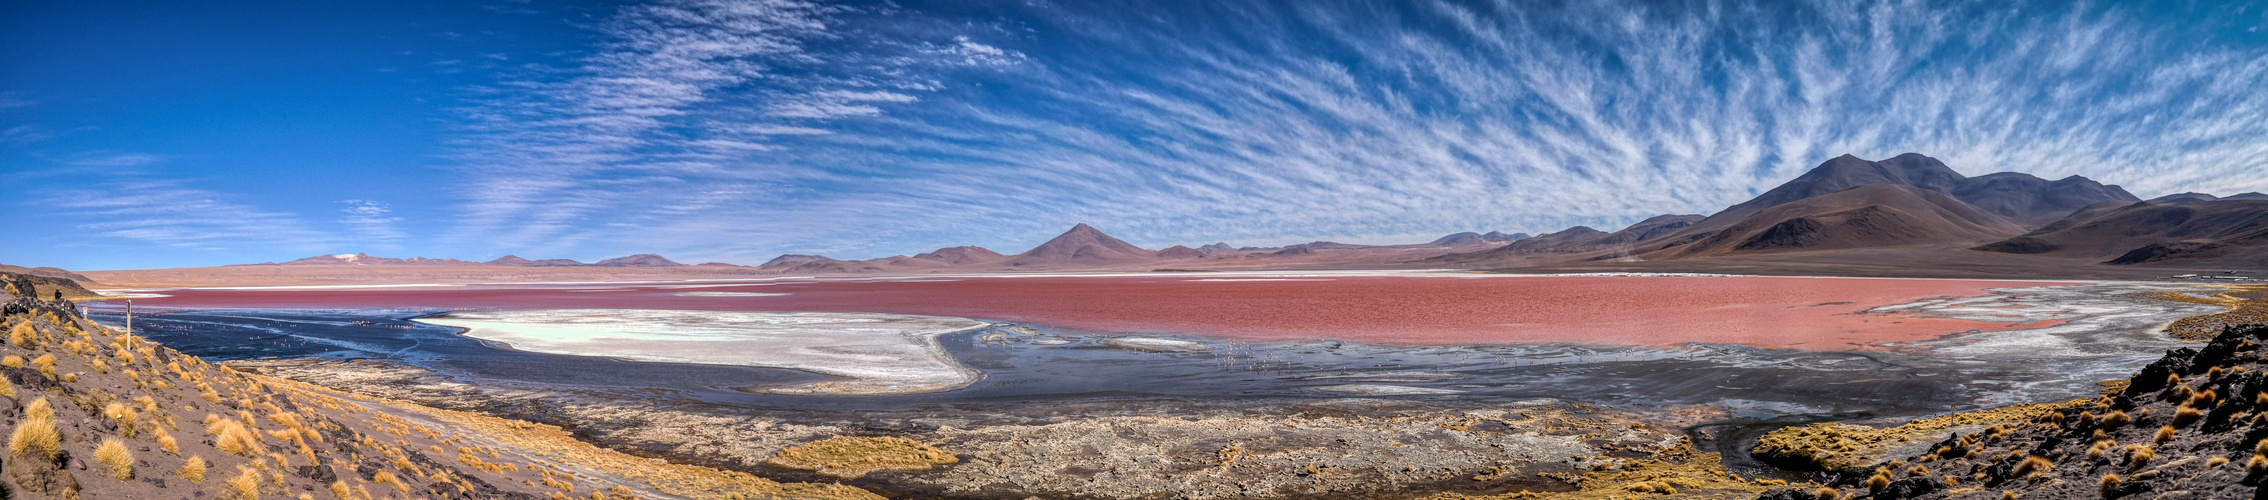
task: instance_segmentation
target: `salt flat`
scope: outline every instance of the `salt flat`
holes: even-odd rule
[[[763,391],[782,394],[871,395],[923,393],[958,389],[981,379],[981,374],[956,362],[936,341],[936,336],[988,327],[992,323],[957,317],[845,312],[738,312],[637,309],[533,309],[515,310],[460,311],[417,319],[423,323],[467,329],[464,336],[505,344],[520,350],[553,354],[608,357],[636,361],[749,366],[793,369],[848,378]]]

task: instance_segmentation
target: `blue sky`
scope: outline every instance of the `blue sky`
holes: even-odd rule
[[[688,262],[758,263],[782,252],[867,258],[969,243],[1018,252],[1082,221],[1142,246],[1422,241],[1455,231],[1551,231],[1579,224],[1611,229],[1659,213],[1705,213],[1739,202],[1839,153],[1876,159],[1911,151],[1937,156],[1967,174],[2017,170],[2051,178],[2081,174],[2148,197],[2190,190],[2227,194],[2268,188],[2268,10],[2260,3],[1750,2],[1093,2],[519,2],[7,2],[0,9],[0,219],[11,236],[0,263],[102,269],[251,263],[333,252],[483,259],[509,254],[589,260],[650,251]]]

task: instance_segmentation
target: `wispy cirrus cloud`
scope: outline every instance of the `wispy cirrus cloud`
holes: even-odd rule
[[[595,239],[620,237],[627,229],[678,224],[681,219],[733,212],[807,190],[798,179],[818,175],[806,167],[763,160],[762,154],[778,150],[777,139],[831,134],[824,124],[844,119],[877,117],[893,107],[919,102],[918,94],[941,86],[924,68],[960,65],[1001,65],[1021,55],[958,37],[945,46],[920,40],[869,40],[846,44],[834,28],[846,18],[889,15],[795,0],[755,1],[669,0],[623,8],[595,29],[609,40],[574,67],[534,69],[506,76],[468,110],[457,146],[462,169],[476,176],[466,189],[465,221],[457,239],[467,245],[536,253],[572,251]]]
[[[1018,250],[1076,222],[1090,222],[1140,243],[1414,241],[1461,229],[1547,231],[1582,223],[1610,228],[1656,214],[1706,212],[1740,201],[1834,155],[1931,154],[1970,174],[2007,170],[2117,182],[2144,196],[2184,190],[2267,190],[2268,120],[2268,47],[2217,36],[2216,14],[2244,5],[2201,5],[2176,14],[2117,5],[1824,1],[1798,3],[1356,3],[1314,2],[1099,6],[1038,3],[962,17],[919,10],[883,14],[794,1],[730,5],[672,1],[621,10],[600,31],[615,40],[578,67],[498,85],[467,128],[468,167],[477,171],[466,231],[510,248],[627,249],[621,240],[707,259],[759,260],[779,251],[818,251],[859,258],[972,242]]]
[[[295,214],[258,208],[219,192],[191,187],[181,180],[130,179],[97,184],[87,188],[55,191],[42,204],[52,208],[54,215],[78,220],[77,228],[105,238],[138,242],[165,248],[206,251],[239,252],[279,249],[318,251],[341,240],[310,228]]]
[[[402,221],[401,217],[392,215],[393,210],[389,204],[378,201],[357,199],[340,201],[345,207],[339,210],[343,215],[339,220],[350,232],[350,237],[357,241],[390,246],[407,236],[398,225]]]

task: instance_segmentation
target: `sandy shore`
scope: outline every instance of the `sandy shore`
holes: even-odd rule
[[[936,336],[988,327],[992,324],[967,318],[866,313],[799,312],[792,313],[687,311],[631,309],[539,309],[535,310],[463,311],[423,318],[419,322],[467,329],[464,335],[534,352],[583,356],[598,356],[636,361],[729,365],[786,368],[847,378],[784,388],[768,388],[767,392],[786,394],[866,395],[905,394],[944,391],[964,387],[980,379],[982,374],[959,364],[936,341]]]

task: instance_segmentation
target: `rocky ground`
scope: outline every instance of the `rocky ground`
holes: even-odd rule
[[[709,405],[657,394],[479,386],[448,379],[414,367],[389,362],[297,359],[231,362],[233,367],[360,393],[559,424],[591,442],[648,456],[748,472],[780,480],[818,480],[842,478],[780,464],[793,447],[845,436],[900,438],[950,452],[955,459],[906,471],[880,470],[843,481],[894,498],[1412,498],[1437,494],[1484,495],[1575,493],[1615,480],[1598,474],[1693,469],[1717,483],[1685,481],[1690,491],[1756,492],[1771,484],[1727,476],[1712,455],[1695,454],[1677,427],[1641,421],[1636,415],[1547,400],[1482,408],[1364,398],[1218,403],[1178,401],[1094,401],[1031,405],[927,407],[898,411],[834,412]]]
[[[1825,487],[1777,490],[1763,496],[1768,499],[2072,498],[2228,499],[2268,497],[2262,486],[2268,475],[2268,394],[2268,326],[2229,327],[2203,347],[2176,349],[2134,375],[2121,391],[2089,401],[1968,432],[1955,432],[1911,455],[1846,470]]]

